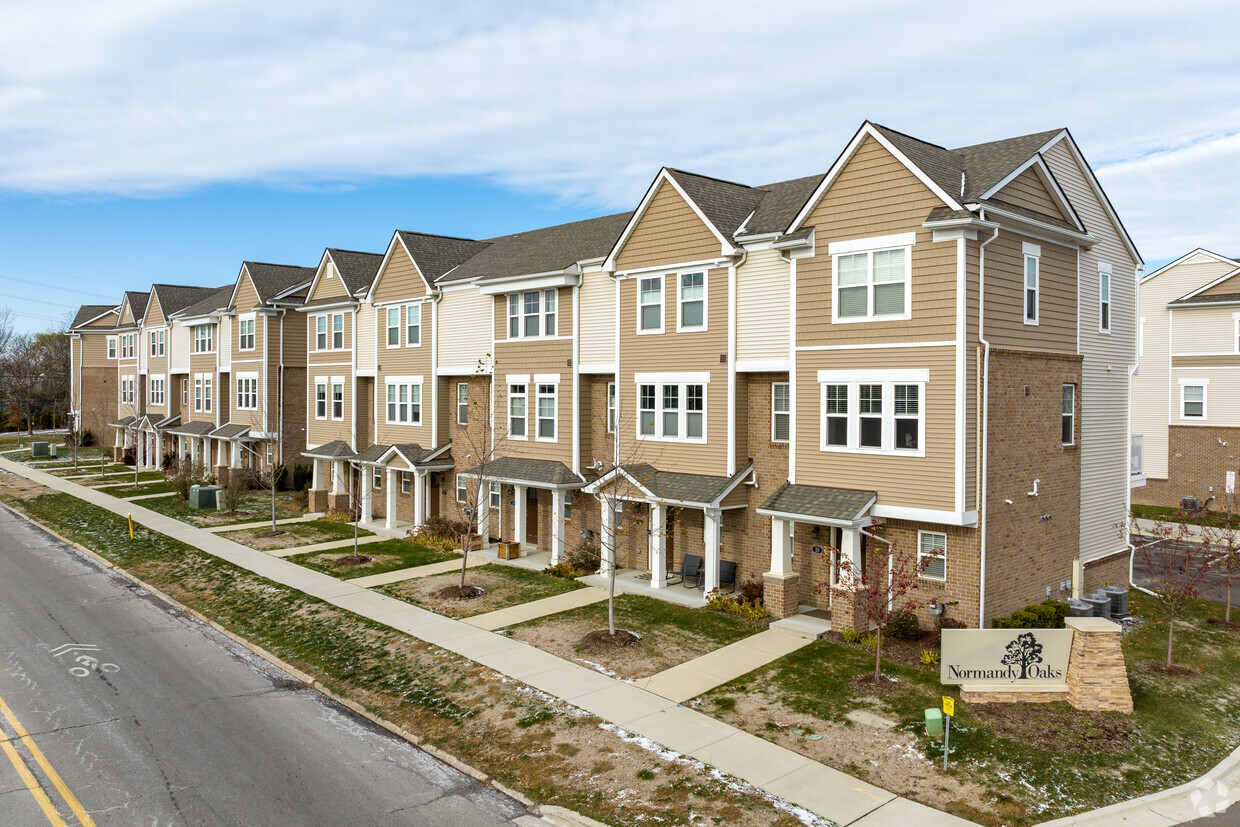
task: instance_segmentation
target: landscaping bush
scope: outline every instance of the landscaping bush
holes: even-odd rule
[[[445,538],[450,538],[459,545],[459,538],[470,530],[469,524],[462,520],[454,520],[440,516],[428,518],[424,526],[425,532],[430,535]]]
[[[558,578],[568,580],[574,580],[587,574],[589,571],[576,568],[569,562],[563,560],[554,566],[550,566],[543,571],[543,573]]]
[[[590,539],[584,539],[576,549],[567,552],[564,557],[564,562],[573,568],[588,573],[599,569],[601,558],[601,548],[596,540]]]
[[[89,447],[93,445],[95,441],[95,438],[92,431],[88,429],[83,432],[81,436],[81,440],[78,447]]]
[[[902,610],[891,613],[887,623],[883,630],[884,636],[893,640],[918,640],[923,634],[915,614],[910,611]]]
[[[347,511],[335,509],[327,512],[322,518],[324,521],[338,523],[349,523],[353,521],[352,515]]]
[[[921,651],[920,660],[922,664],[927,666],[939,664],[940,660],[940,654],[938,651],[926,649]]]
[[[728,614],[736,615],[751,621],[761,621],[769,618],[769,614],[761,604],[744,600],[743,598],[735,598],[722,594],[716,589],[706,594],[707,607],[712,610]]]
[[[960,629],[967,628],[964,622],[955,618],[949,618],[945,616],[939,616],[937,619],[937,628],[941,631],[945,629]]]
[[[312,466],[306,465],[296,465],[293,469],[293,490],[308,490],[312,484],[313,472]]]
[[[229,512],[236,512],[240,510],[249,488],[243,474],[231,474],[227,485],[223,488],[222,495],[225,510]]]
[[[847,643],[857,643],[861,641],[862,637],[861,632],[855,629],[849,628],[842,631],[842,639]]]
[[[460,535],[450,535],[446,536],[431,530],[430,525],[409,530],[406,536],[409,541],[425,546],[447,552],[454,552],[461,547]]]
[[[1067,603],[1062,601],[1047,600],[1042,603],[1031,605],[1005,618],[992,618],[992,628],[1015,629],[1064,628],[1064,620],[1070,611]]]
[[[764,584],[762,580],[751,578],[743,583],[740,587],[740,596],[743,601],[754,604],[764,605]]]

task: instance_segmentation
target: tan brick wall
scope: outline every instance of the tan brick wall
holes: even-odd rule
[[[1092,561],[1085,566],[1084,573],[1083,593],[1089,593],[1109,585],[1127,588],[1130,584],[1130,551],[1125,551],[1100,560]]]
[[[81,395],[82,429],[91,431],[95,445],[110,445],[115,437],[115,431],[106,424],[114,420],[117,402],[117,375],[115,364],[104,367],[82,367],[79,391]]]
[[[1227,470],[1240,470],[1240,428],[1231,427],[1183,426],[1169,426],[1168,441],[1168,479],[1147,479],[1146,485],[1132,489],[1132,502],[1140,504],[1177,507],[1181,504],[1181,498],[1188,495],[1196,495],[1203,501],[1212,494],[1207,489],[1213,485],[1216,499],[1211,509],[1226,510],[1225,479]],[[1233,510],[1240,510],[1240,505],[1233,505]],[[1229,444],[1220,446],[1220,440]]]
[[[907,596],[918,606],[916,613],[923,628],[932,628],[938,620],[925,607],[931,601],[956,604],[946,606],[944,617],[961,621],[970,627],[976,627],[978,622],[980,571],[980,529],[897,520],[889,520],[871,532],[894,543],[897,555],[915,565],[920,530],[944,533],[947,537],[946,560],[946,578],[942,581],[922,577],[918,579],[918,588]]]
[[[1061,691],[1057,692],[1049,691],[998,692],[972,691],[962,688],[960,694],[962,701],[979,704],[998,703],[1047,703],[1064,701],[1068,697]]]

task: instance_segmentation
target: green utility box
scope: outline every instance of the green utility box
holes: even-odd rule
[[[193,485],[190,490],[189,507],[192,509],[216,509],[218,500],[218,487],[213,486]]]
[[[925,710],[925,716],[926,734],[929,736],[942,736],[944,733],[944,725],[943,714],[941,710],[937,708],[930,708]]]
[[[35,441],[31,443],[31,453],[33,457],[45,457],[49,456],[49,443],[45,441]]]

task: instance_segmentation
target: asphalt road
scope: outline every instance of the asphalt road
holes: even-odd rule
[[[4,510],[0,512],[0,789],[0,825],[11,827],[54,824],[153,825],[502,825],[525,813],[522,806],[342,708],[236,644]],[[31,739],[17,738],[19,725]],[[88,816],[75,819],[75,805]]]
[[[1199,587],[1200,596],[1206,599],[1220,603],[1225,603],[1227,599],[1227,588],[1223,582],[1223,576],[1211,570],[1203,579]],[[1133,560],[1133,577],[1137,585],[1151,587],[1140,547],[1144,542],[1148,542],[1148,538],[1134,536],[1133,542],[1138,548]],[[1231,602],[1233,609],[1233,619],[1240,619],[1240,581],[1231,585]]]

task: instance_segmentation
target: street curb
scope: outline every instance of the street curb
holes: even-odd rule
[[[414,746],[425,753],[522,804],[529,812],[558,827],[607,827],[601,823],[562,807],[550,805],[543,806],[521,793],[504,785],[492,776],[431,744],[425,743],[421,737],[394,723],[372,713],[359,703],[336,693],[317,679],[257,645],[238,635],[103,557],[96,552],[63,536],[26,514],[16,511],[7,504],[0,502],[1,509],[32,524],[50,536],[80,552],[102,566],[155,595],[175,609],[194,618],[277,667],[326,697]]]

